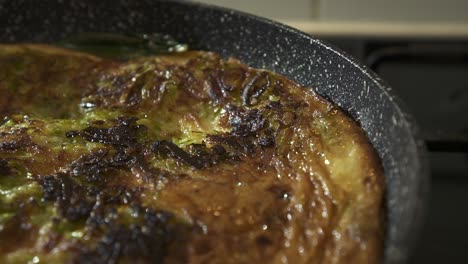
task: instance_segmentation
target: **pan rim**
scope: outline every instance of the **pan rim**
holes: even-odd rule
[[[390,101],[391,105],[401,117],[402,125],[411,137],[411,143],[414,143],[414,152],[410,152],[414,158],[415,164],[413,164],[415,177],[415,183],[419,183],[417,190],[421,201],[425,201],[428,193],[429,185],[429,170],[426,149],[418,126],[404,104],[385,82],[376,74],[347,54],[334,46],[305,33],[275,21],[249,14],[244,12],[202,3],[191,2],[180,0],[149,1],[140,1],[149,6],[155,2],[164,2],[181,5],[185,7],[199,8],[211,10],[240,16],[265,25],[274,27],[290,33],[305,40],[310,41],[311,45],[315,44],[324,49],[328,50],[348,63],[365,76],[365,78],[378,87],[378,91],[384,95]],[[420,228],[419,224],[422,218],[424,207],[422,203],[419,203],[415,211],[411,214],[416,220],[413,219],[408,231],[412,232],[400,240],[404,241],[405,250],[399,252],[398,249],[388,249],[386,244],[384,258],[387,263],[399,263],[404,261],[407,257],[409,250],[405,248],[412,246],[413,242],[409,241],[415,239],[416,235],[414,229]],[[92,5],[93,2],[82,1],[86,4]],[[5,9],[0,8],[0,13],[5,12]],[[0,6],[3,5],[4,0],[0,0]],[[56,1],[44,2],[44,4],[52,3]],[[2,23],[11,23],[2,19]],[[367,129],[361,125],[367,135]],[[381,153],[376,149],[381,159],[382,159]],[[389,238],[385,236],[385,242]],[[64,1],[56,0],[59,2],[64,3]],[[357,119],[353,114],[353,119]],[[374,147],[374,143],[371,142]]]

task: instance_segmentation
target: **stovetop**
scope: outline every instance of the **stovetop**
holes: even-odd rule
[[[468,253],[466,240],[468,236],[468,212],[465,204],[468,199],[468,183],[467,179],[460,176],[443,174],[433,174],[432,179],[432,186],[428,209],[422,233],[410,263],[467,263],[468,259]]]
[[[431,172],[431,188],[424,225],[418,242],[409,263],[468,263],[468,251],[466,239],[468,238],[468,186],[468,153],[466,147],[468,135],[468,40],[456,40],[444,41],[440,40],[382,39],[375,39],[351,38],[330,38],[326,40],[346,51],[372,68],[391,86],[412,112],[420,125],[425,135],[438,135],[435,137],[458,138],[444,151],[431,151],[429,155]]]

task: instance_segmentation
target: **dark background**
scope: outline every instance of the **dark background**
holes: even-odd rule
[[[443,40],[381,39],[322,37],[322,38],[344,50],[374,69],[396,92],[414,115],[426,135],[430,135],[441,130],[440,137],[455,135],[467,137],[468,133],[468,40],[459,39]],[[423,230],[411,259],[410,263],[468,263],[468,244],[466,240],[468,236],[468,154],[463,152],[440,152],[430,151],[431,179],[431,189],[427,213],[425,219]],[[401,51],[379,59],[379,63],[375,63],[375,58],[383,51]],[[408,54],[403,56],[399,53],[406,50]]]

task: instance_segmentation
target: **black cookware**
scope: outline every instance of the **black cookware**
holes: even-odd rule
[[[180,41],[189,44],[190,48],[216,51],[227,57],[232,56],[238,58],[250,66],[268,69],[282,74],[305,86],[314,88],[321,94],[337,104],[361,124],[379,155],[384,166],[387,186],[386,200],[387,216],[384,263],[405,263],[420,228],[424,202],[428,185],[428,170],[425,147],[414,122],[399,99],[395,97],[390,88],[374,73],[352,58],[332,46],[302,32],[274,22],[232,10],[188,2],[162,2],[151,0],[114,0],[87,1],[71,0],[36,1],[32,0],[0,0],[0,42],[6,43],[25,42],[54,42],[68,36],[81,32],[142,33],[155,32],[168,33]]]

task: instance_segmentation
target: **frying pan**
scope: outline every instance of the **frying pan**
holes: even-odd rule
[[[45,1],[23,0],[14,1],[0,0],[0,42],[6,43],[25,42],[53,42],[68,36],[81,32],[145,33],[158,32],[170,34],[182,42],[189,44],[192,49],[198,49],[216,51],[225,57],[232,56],[238,58],[250,66],[268,69],[282,74],[306,87],[314,87],[320,94],[334,102],[361,124],[371,142],[381,158],[385,172],[387,188],[386,197],[387,218],[384,259],[383,263],[403,263],[407,261],[409,254],[421,225],[421,219],[428,187],[428,168],[424,143],[413,120],[399,100],[378,76],[338,49],[307,34],[274,22],[236,11],[190,2],[106,0],[97,1],[61,0]]]

